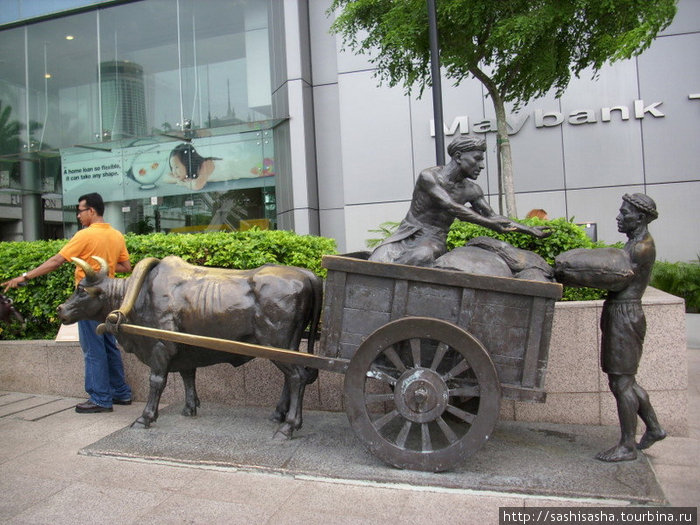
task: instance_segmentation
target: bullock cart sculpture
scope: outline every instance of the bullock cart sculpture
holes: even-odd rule
[[[499,416],[501,398],[544,403],[544,383],[555,300],[561,298],[561,284],[467,274],[456,271],[374,262],[351,256],[324,256],[323,265],[328,271],[321,322],[320,347],[316,355],[266,346],[157,329],[122,322],[112,329],[140,336],[248,356],[260,357],[344,374],[344,403],[351,426],[369,449],[382,460],[396,467],[439,472],[456,467],[488,441]]]

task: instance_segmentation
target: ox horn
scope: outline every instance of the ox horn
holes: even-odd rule
[[[97,281],[100,277],[104,277],[107,273],[108,266],[105,260],[101,258],[96,256],[91,256],[100,263],[100,270],[99,274],[85,261],[79,258],[75,257],[71,258],[74,264],[79,267],[84,271],[86,278],[88,282],[93,282]]]
[[[100,265],[100,269],[99,272],[98,277],[105,277],[108,275],[108,271],[109,267],[107,262],[102,258],[98,256],[92,256],[93,259],[97,261]]]
[[[71,259],[74,264],[82,269],[85,273],[86,277],[89,281],[93,281],[96,279],[96,275],[94,269],[85,261],[81,259],[76,257],[72,257]]]

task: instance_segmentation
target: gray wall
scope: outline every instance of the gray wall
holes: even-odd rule
[[[661,217],[650,228],[656,240],[659,260],[692,260],[700,251],[700,230],[696,226],[700,214],[696,205],[700,192],[697,139],[700,134],[700,100],[689,99],[690,94],[700,93],[700,1],[680,0],[676,20],[641,57],[603,68],[596,81],[585,73],[573,80],[560,100],[549,94],[528,104],[512,119],[528,118],[512,138],[518,213],[522,217],[532,208],[545,208],[551,217],[563,216],[598,223],[598,238],[610,242],[622,240],[615,223],[622,193],[645,192],[656,200]],[[430,134],[432,104],[429,90],[421,100],[403,94],[403,89],[379,86],[368,59],[340,49],[340,42],[328,33],[327,0],[309,2],[309,25],[320,226],[320,234],[337,238],[340,251],[363,250],[370,231],[386,220],[399,221],[407,210],[417,172],[435,163],[434,141]],[[457,88],[443,78],[444,118],[448,128],[458,116],[468,116],[470,125],[494,117],[491,103],[478,80],[467,81]],[[498,205],[494,133],[487,133],[487,168],[479,180],[495,210]],[[565,118],[562,125],[535,127],[536,112],[559,113]],[[591,123],[573,124],[568,121],[570,114],[591,109]],[[602,108],[626,107],[630,117],[623,121],[620,110],[613,110],[609,122],[602,122]],[[639,119],[635,115],[635,100],[642,101],[644,108],[661,101]],[[552,124],[554,117],[549,115],[543,122]]]
[[[270,21],[272,77],[272,92],[273,114],[280,116],[289,116],[288,120],[274,129],[275,144],[279,145],[276,151],[277,170],[276,187],[278,228],[291,229],[303,234],[319,234],[318,199],[317,191],[319,186],[316,179],[316,165],[313,97],[311,83],[311,56],[309,42],[310,35],[308,5],[304,0],[289,0],[278,2],[270,0]]]

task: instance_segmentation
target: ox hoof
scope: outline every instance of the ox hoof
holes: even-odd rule
[[[185,406],[182,411],[181,414],[184,416],[189,417],[193,417],[197,415],[197,409],[195,405],[195,407],[191,407]]]
[[[293,430],[290,424],[283,424],[277,429],[273,435],[274,440],[284,441],[292,439]]]
[[[132,427],[130,428],[141,428],[145,429],[150,428],[150,422],[146,420],[142,417],[139,417],[138,419],[133,422],[130,426]]]

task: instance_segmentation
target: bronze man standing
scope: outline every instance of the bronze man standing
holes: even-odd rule
[[[617,220],[618,230],[629,238],[624,249],[629,256],[634,274],[629,284],[623,290],[609,293],[603,307],[601,322],[602,343],[601,352],[601,368],[608,375],[610,388],[615,397],[621,429],[621,438],[617,445],[596,455],[597,459],[608,462],[634,460],[637,456],[636,449],[646,449],[656,442],[666,437],[666,432],[660,426],[646,391],[637,383],[635,377],[641,356],[646,328],[646,322],[641,303],[641,299],[649,281],[656,254],[654,241],[647,228],[649,223],[658,217],[655,202],[645,194],[636,193],[631,195],[625,193]],[[634,446],[638,414],[647,427],[639,443]]]

